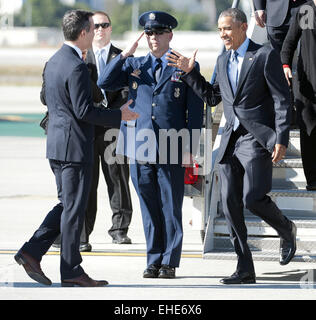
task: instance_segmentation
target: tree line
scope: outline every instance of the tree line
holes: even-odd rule
[[[26,26],[49,27],[53,27],[60,28],[63,15],[67,10],[74,9],[78,9],[91,10],[87,4],[78,2],[73,6],[67,5],[55,0],[28,0],[24,2],[21,10],[14,18],[15,26]],[[144,0],[139,2],[139,12],[143,12],[151,10],[162,10],[176,16],[179,23],[177,30],[195,30],[208,31],[217,26],[210,26],[207,13],[198,14],[189,12],[185,10],[176,10],[165,1],[163,0]],[[132,6],[131,1],[127,1],[123,4],[118,1],[109,1],[110,5],[108,11],[111,17],[113,30],[113,34],[119,35],[132,29]],[[218,12],[230,6],[232,1],[228,0],[216,0],[216,7]]]

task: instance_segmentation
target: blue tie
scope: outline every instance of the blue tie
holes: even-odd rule
[[[238,80],[238,52],[236,51],[234,51],[230,64],[230,70],[229,75],[231,86],[234,94],[235,96],[237,88]]]
[[[106,64],[103,58],[102,53],[104,50],[102,49],[95,52],[97,53],[95,53],[98,63],[99,70],[98,71],[98,75],[102,74],[103,71],[106,65]],[[106,93],[104,89],[101,89],[102,92],[104,96],[103,105],[107,106],[107,102]]]
[[[235,51],[232,56],[232,58],[230,64],[230,70],[229,75],[231,86],[234,94],[235,96],[237,88],[238,82],[238,75],[239,77],[238,70],[238,53],[239,52]],[[238,118],[235,115],[234,120],[234,125],[233,130],[236,131],[239,126],[240,123]]]
[[[102,50],[98,50],[96,53],[99,69],[99,74],[101,74],[104,69],[106,64],[105,63],[103,58],[102,55],[103,50],[101,49]]]

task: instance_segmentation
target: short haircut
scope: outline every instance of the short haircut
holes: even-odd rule
[[[219,19],[227,16],[232,17],[234,22],[247,23],[247,18],[245,13],[241,10],[237,8],[230,8],[221,12]]]
[[[66,41],[76,41],[78,38],[82,30],[86,30],[88,33],[90,30],[90,23],[89,19],[93,16],[93,13],[91,12],[80,10],[70,10],[65,13],[65,14],[63,18],[62,27],[63,33]]]
[[[95,10],[94,15],[98,14],[99,15],[103,15],[107,17],[110,24],[111,26],[111,20],[109,14],[105,13],[107,12],[101,11],[96,11]]]

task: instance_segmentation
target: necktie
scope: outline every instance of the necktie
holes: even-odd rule
[[[103,50],[101,50],[103,49],[99,50],[96,52],[96,56],[98,63],[99,70],[99,74],[101,74],[104,69],[106,64],[105,64],[102,54]]]
[[[231,86],[234,94],[235,95],[236,93],[238,81],[238,55],[237,51],[235,51],[232,56],[232,58],[230,64],[230,71],[229,73]]]
[[[159,57],[157,60],[156,58],[156,65],[154,71],[154,77],[156,84],[158,83],[161,75],[162,65],[162,61]]]
[[[236,51],[234,51],[230,64],[230,70],[229,75],[231,86],[234,94],[235,96],[237,88],[238,80],[238,75],[239,77],[238,70],[238,52]],[[240,123],[238,118],[235,115],[234,125],[233,130],[236,131]]]
[[[95,53],[98,63],[98,75],[102,74],[103,71],[106,65],[105,60],[104,62],[103,54],[102,56],[103,49],[96,51],[96,55]],[[106,93],[104,89],[101,89],[102,92],[104,96],[104,100],[103,100],[102,104],[106,106],[107,104],[107,102]]]

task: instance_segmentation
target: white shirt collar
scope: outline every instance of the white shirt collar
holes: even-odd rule
[[[236,51],[237,51],[239,56],[242,57],[244,57],[247,51],[249,44],[250,41],[248,37],[245,40],[239,47]],[[231,57],[233,56],[234,52],[234,50],[232,50]]]
[[[64,42],[64,43],[69,46],[73,48],[78,54],[81,59],[82,59],[82,52],[80,48],[71,43],[67,41]]]
[[[107,56],[111,46],[111,42],[110,41],[107,45],[101,48],[97,48],[96,46],[93,46],[93,50],[94,54],[99,53],[97,52],[101,51],[105,52],[106,56]]]

